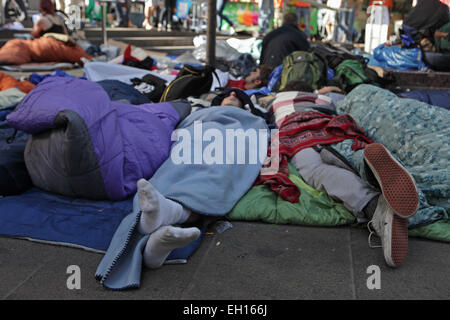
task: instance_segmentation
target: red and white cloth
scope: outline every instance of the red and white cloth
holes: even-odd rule
[[[266,184],[284,199],[292,203],[298,202],[300,196],[300,192],[297,186],[289,179],[288,160],[304,149],[319,145],[329,144],[342,141],[353,138],[355,142],[351,148],[356,151],[373,142],[364,136],[364,132],[356,123],[350,115],[340,115],[335,117],[314,111],[307,111],[305,112],[294,112],[285,118],[279,130],[272,139],[271,146],[268,151],[268,155],[255,185]],[[278,172],[271,174],[266,174],[267,168],[274,168],[278,167]],[[275,148],[278,148],[278,152],[274,153]],[[271,163],[273,161],[279,162],[277,164]]]
[[[305,108],[310,108],[316,106],[332,106],[332,99],[326,96],[310,93],[294,91],[287,92],[281,92],[277,94],[275,99],[272,104],[272,107],[275,118],[275,121],[278,127],[280,127],[285,118],[289,115],[294,112],[306,111]]]

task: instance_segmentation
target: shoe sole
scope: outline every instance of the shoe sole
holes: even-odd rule
[[[417,210],[419,202],[417,188],[411,175],[406,171],[404,167],[393,158],[383,145],[376,143],[367,145],[364,151],[364,157],[367,163],[378,182],[381,188],[384,197],[389,205],[397,215],[403,218],[411,217]]]
[[[386,218],[392,221],[385,221],[384,228],[384,241],[383,250],[386,263],[391,267],[398,267],[404,260],[406,256],[408,247],[408,235],[407,220],[399,217],[394,214]],[[390,224],[393,227],[389,228]]]

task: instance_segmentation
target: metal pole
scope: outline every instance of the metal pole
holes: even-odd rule
[[[215,67],[215,54],[216,32],[216,0],[208,0],[208,13],[207,36],[206,46],[207,46],[206,64]]]
[[[5,19],[4,4],[4,0],[0,0],[0,26],[6,24]]]
[[[106,29],[107,13],[107,6],[105,2],[101,2],[102,10],[102,32],[103,44],[106,45],[107,45],[107,33]]]

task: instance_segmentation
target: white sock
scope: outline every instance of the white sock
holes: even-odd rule
[[[144,250],[144,263],[146,267],[154,269],[161,267],[172,250],[183,247],[195,240],[199,237],[201,233],[199,229],[195,227],[189,228],[182,228],[170,226],[163,226],[151,234]]]
[[[140,179],[137,183],[139,204],[142,211],[140,222],[138,226],[138,231],[143,234],[150,234],[162,226],[184,223],[189,218],[191,211],[185,208],[180,204],[164,197],[145,179]]]

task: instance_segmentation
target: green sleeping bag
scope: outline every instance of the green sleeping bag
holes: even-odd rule
[[[319,191],[311,187],[304,182],[294,167],[289,164],[290,175],[289,177],[300,189],[301,195],[298,203],[291,203],[283,199],[275,193],[266,185],[260,185],[252,187],[241,199],[227,216],[231,220],[258,221],[275,224],[287,224],[311,226],[337,226],[348,225],[356,223],[356,218],[342,204],[335,201],[327,194]],[[445,242],[450,242],[450,222],[447,220],[441,220],[430,224],[409,230],[409,236]]]
[[[334,226],[347,225],[356,222],[355,217],[342,204],[335,202],[327,193],[318,191],[306,184],[300,177],[293,166],[289,164],[290,174],[289,178],[300,188],[301,195],[298,203],[291,203],[283,199],[275,193],[266,185],[260,185],[252,187],[236,205],[227,217],[233,220],[260,221],[276,224],[289,224],[319,226]]]

